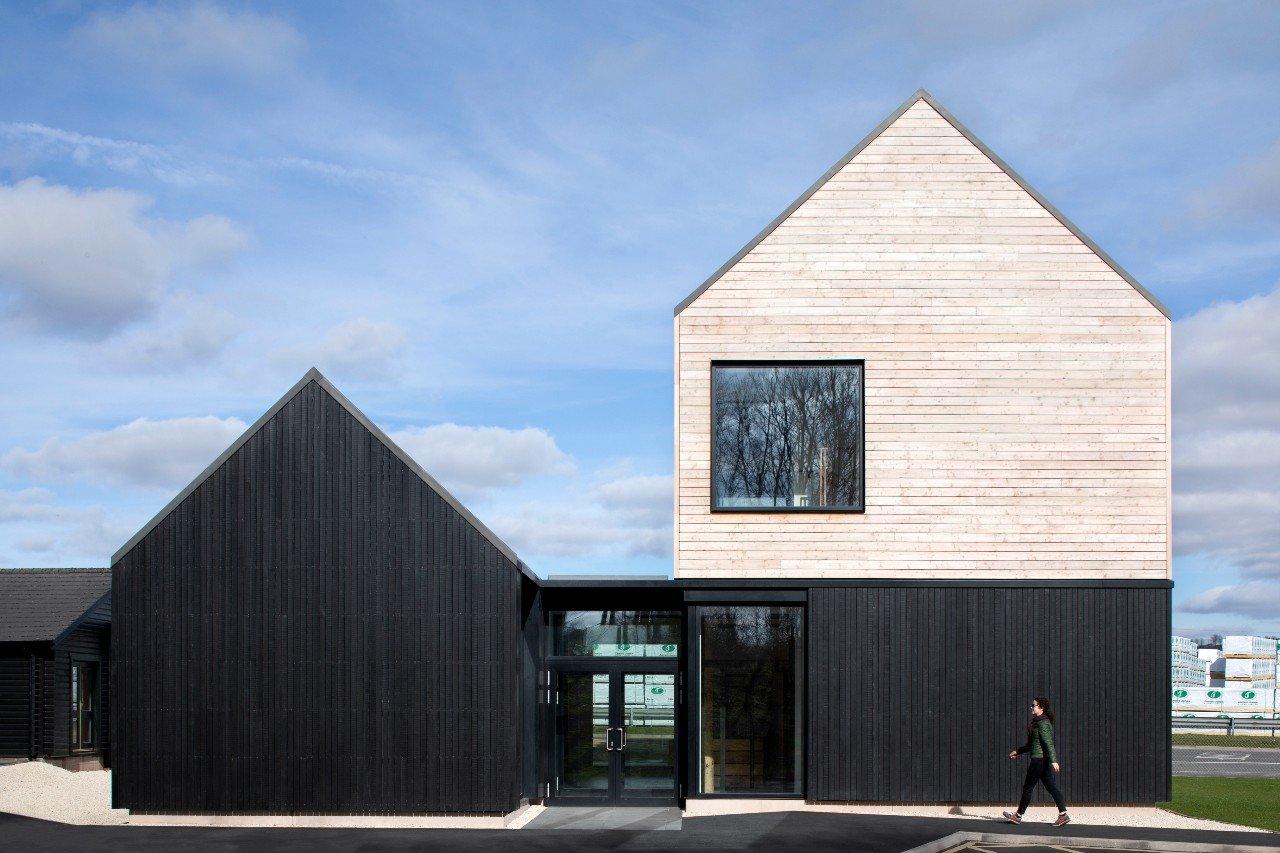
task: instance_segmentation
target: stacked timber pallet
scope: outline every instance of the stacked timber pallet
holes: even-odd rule
[[[1189,638],[1174,636],[1171,639],[1171,682],[1174,687],[1205,687],[1209,685],[1209,663],[1200,658],[1197,641]]]
[[[1223,638],[1223,657],[1213,665],[1221,667],[1222,686],[1234,688],[1273,689],[1277,686],[1277,655],[1280,650],[1280,642],[1274,639],[1256,636],[1230,635]],[[1218,676],[1211,670],[1211,676]]]
[[[1210,687],[1206,688],[1174,687],[1172,691],[1172,710],[1174,718],[1209,718],[1222,717],[1272,719],[1277,716],[1277,691],[1273,688],[1228,688]]]

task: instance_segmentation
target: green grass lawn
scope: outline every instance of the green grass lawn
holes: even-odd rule
[[[1174,746],[1237,746],[1255,749],[1269,748],[1280,749],[1280,736],[1230,735],[1223,734],[1173,733],[1172,740]]]
[[[1173,779],[1173,801],[1159,804],[1161,808],[1187,816],[1214,820],[1280,832],[1280,779],[1247,779],[1212,777],[1175,777]]]

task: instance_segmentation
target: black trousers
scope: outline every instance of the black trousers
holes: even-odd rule
[[[1042,783],[1047,791],[1051,796],[1060,812],[1065,812],[1067,808],[1065,801],[1057,785],[1056,776],[1049,761],[1043,758],[1032,758],[1029,763],[1018,808],[1018,814],[1025,813],[1037,782]]]

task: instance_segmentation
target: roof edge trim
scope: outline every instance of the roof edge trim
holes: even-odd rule
[[[256,420],[224,451],[171,500],[119,549],[111,558],[112,567],[130,551],[289,403],[313,381],[405,464],[424,482],[518,567],[521,573],[537,581],[537,577],[510,547],[408,454],[393,441],[316,368],[312,367],[273,405]]]
[[[924,88],[919,89],[812,184],[781,213],[699,286],[676,306],[673,315],[677,316],[766,238],[818,190],[917,102],[923,100],[987,157],[1116,273],[1136,290],[1168,319],[1172,319],[1170,310],[1123,267],[1088,236],[943,106]]]
[[[112,595],[112,588],[108,588],[108,590],[99,597],[62,631],[52,642],[55,645],[61,642],[83,624],[89,615],[95,610],[105,601],[111,599]]]

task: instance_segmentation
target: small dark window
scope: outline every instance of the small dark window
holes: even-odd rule
[[[98,694],[98,664],[91,662],[79,661],[71,663],[71,678],[70,745],[73,750],[89,750],[95,747],[97,738],[96,721],[96,709]]]
[[[863,362],[857,361],[800,363],[715,363],[712,368],[712,471],[713,509],[724,511],[863,511],[865,496]]]

